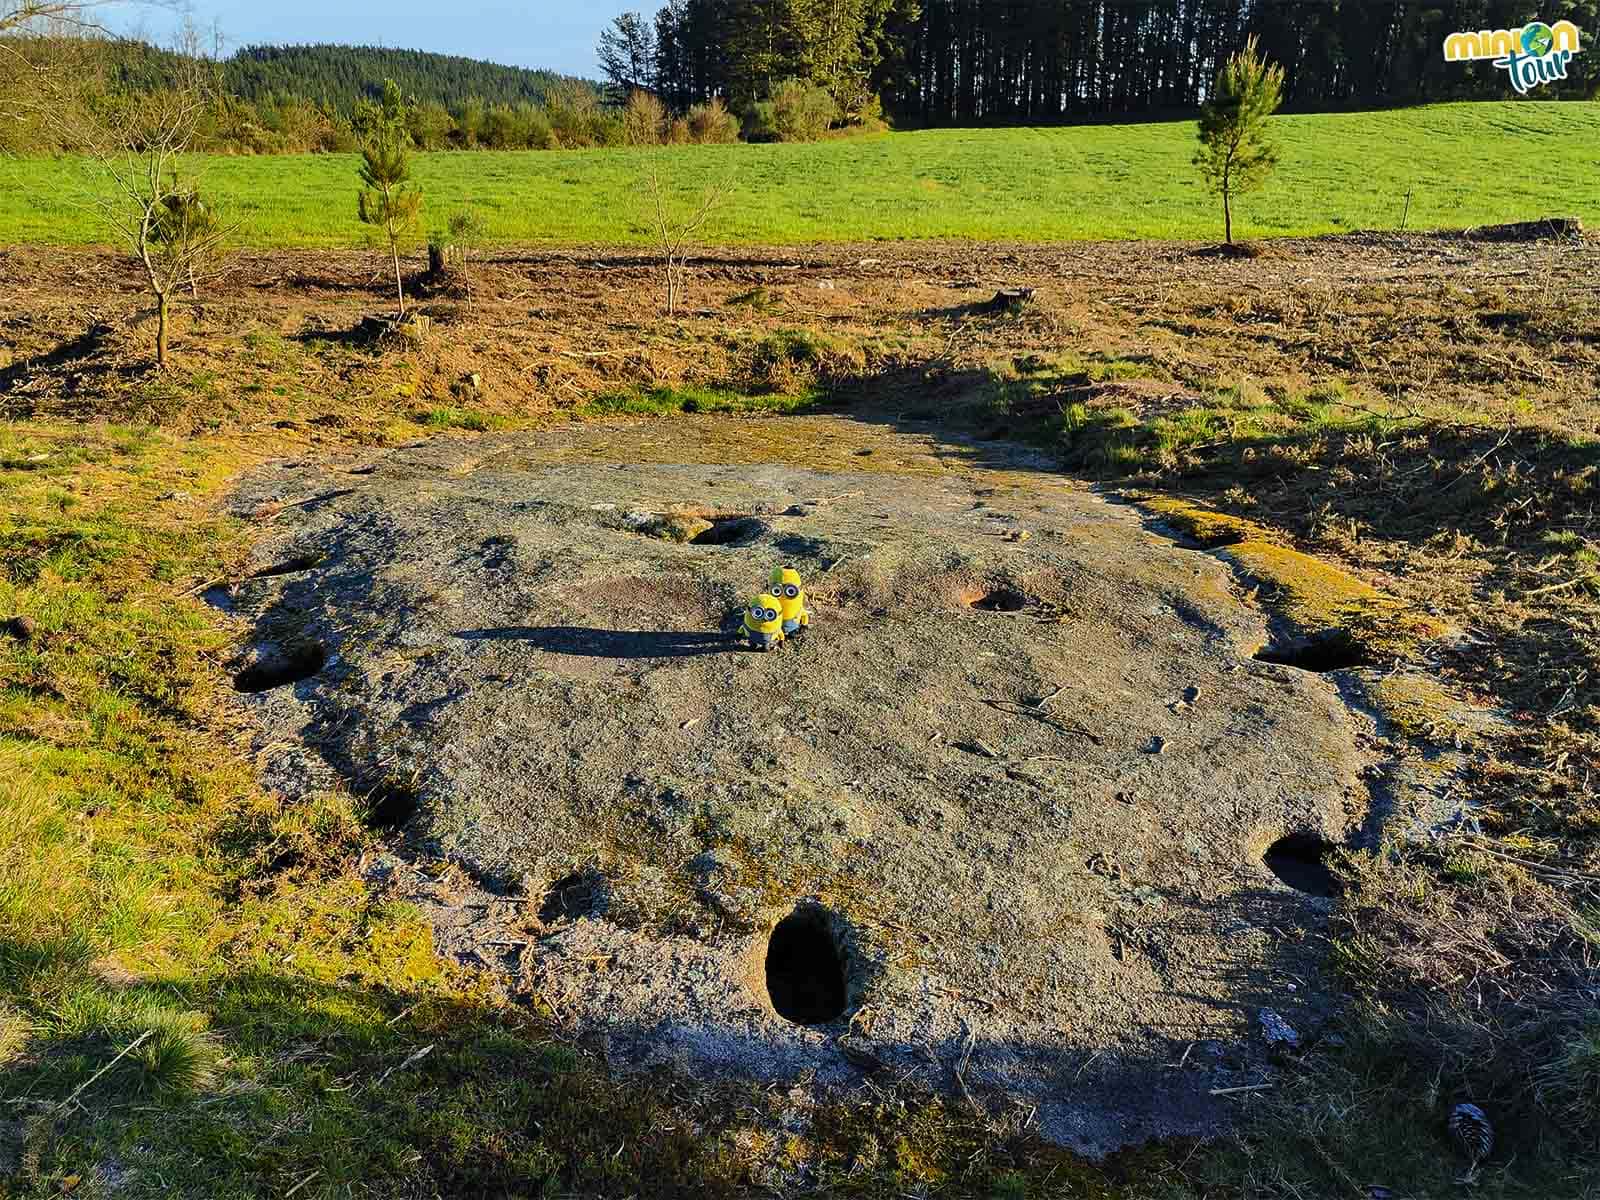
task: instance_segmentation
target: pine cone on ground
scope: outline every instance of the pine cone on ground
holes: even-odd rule
[[[1485,1112],[1479,1107],[1470,1103],[1460,1103],[1452,1110],[1448,1122],[1449,1131],[1469,1160],[1470,1168],[1474,1169],[1492,1152],[1494,1141],[1494,1129]]]

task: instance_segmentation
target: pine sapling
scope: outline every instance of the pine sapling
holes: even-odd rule
[[[1218,76],[1212,93],[1202,109],[1198,127],[1199,148],[1193,159],[1210,191],[1222,197],[1226,243],[1232,245],[1232,199],[1260,187],[1278,162],[1278,148],[1267,136],[1267,120],[1281,105],[1284,80],[1283,67],[1268,63],[1260,54],[1256,38],[1250,37],[1242,50],[1229,57]]]
[[[416,228],[424,199],[421,190],[411,183],[409,105],[394,80],[387,80],[381,101],[364,101],[355,112],[353,122],[360,143],[362,160],[357,172],[363,187],[358,193],[358,217],[365,224],[378,228],[386,239],[393,266],[400,317],[403,321],[406,311],[400,256],[402,243]]]

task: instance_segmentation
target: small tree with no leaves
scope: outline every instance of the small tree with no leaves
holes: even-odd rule
[[[87,134],[90,157],[104,181],[98,205],[107,220],[130,247],[142,267],[148,289],[155,299],[157,318],[156,351],[158,367],[168,366],[171,301],[181,286],[188,285],[192,295],[198,292],[197,280],[216,266],[231,230],[203,198],[197,184],[180,178],[180,164],[193,146],[216,96],[215,75],[208,63],[191,53],[180,60],[179,77],[165,90],[123,96]]]
[[[630,94],[622,116],[622,130],[624,143],[631,146],[654,146],[665,142],[670,123],[667,111],[660,99],[653,94],[637,90]]]
[[[53,28],[56,32],[72,31],[81,34],[103,32],[102,27],[95,18],[96,10],[111,7],[110,0],[0,0],[0,36],[12,36],[42,26]]]
[[[725,181],[709,185],[692,208],[683,210],[672,200],[670,182],[664,178],[661,163],[657,159],[645,171],[645,184],[651,208],[651,227],[661,253],[665,288],[665,313],[674,316],[683,293],[688,256],[699,233],[727,195],[728,185]]]
[[[364,187],[358,193],[358,217],[363,223],[379,228],[385,236],[393,263],[400,317],[405,318],[406,310],[400,259],[400,247],[416,226],[424,199],[421,190],[411,185],[409,106],[394,80],[386,80],[381,101],[363,101],[354,112],[353,124],[361,146],[362,162],[357,172]]]
[[[78,113],[63,113],[62,109],[74,107],[83,82],[82,73],[93,69],[91,51],[98,39],[111,36],[101,20],[102,10],[126,7],[117,0],[0,0],[0,120],[14,120],[25,116],[55,129],[76,121]],[[143,0],[144,7],[176,7],[174,0]]]
[[[1257,40],[1251,36],[1242,50],[1230,56],[1217,77],[1213,93],[1202,108],[1198,129],[1200,146],[1193,159],[1211,192],[1222,197],[1226,243],[1232,244],[1231,204],[1234,197],[1259,188],[1278,161],[1278,149],[1266,136],[1266,120],[1281,105],[1284,76],[1283,67],[1268,63],[1260,56]]]

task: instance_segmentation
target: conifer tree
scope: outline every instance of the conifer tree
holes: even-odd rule
[[[623,12],[601,34],[598,49],[598,58],[609,85],[608,91],[611,103],[624,104],[636,90],[654,91],[657,54],[655,27],[637,12]]]
[[[1231,207],[1233,198],[1258,188],[1278,162],[1278,148],[1267,136],[1266,121],[1281,104],[1284,80],[1283,67],[1269,63],[1260,54],[1256,38],[1250,37],[1242,50],[1230,56],[1219,73],[1213,93],[1204,104],[1198,126],[1199,147],[1193,159],[1209,189],[1222,198],[1226,243],[1232,245]]]
[[[363,101],[357,108],[353,123],[361,148],[362,161],[357,172],[363,186],[358,193],[358,219],[381,230],[387,242],[393,263],[400,317],[405,318],[406,310],[400,259],[400,246],[416,227],[424,195],[411,182],[409,105],[394,80],[386,80],[381,101]]]

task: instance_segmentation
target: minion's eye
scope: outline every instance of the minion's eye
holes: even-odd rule
[[[750,609],[749,612],[751,617],[758,620],[762,618],[764,611],[761,607],[757,606]]]
[[[784,588],[785,596],[791,599],[797,598],[799,594],[799,589],[793,585],[789,585]]]
[[[764,614],[767,621],[772,621],[777,619],[779,615],[777,611],[772,609],[766,609]]]

